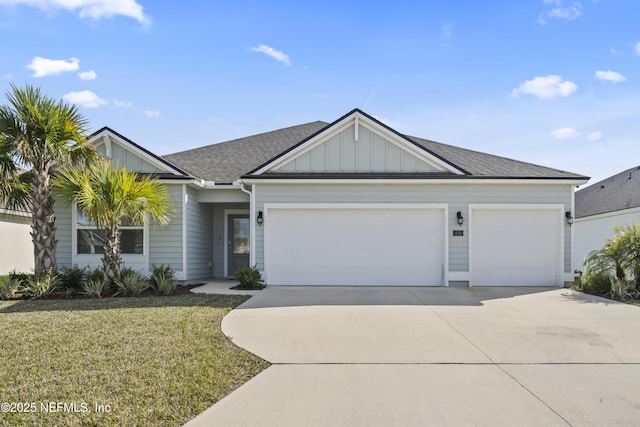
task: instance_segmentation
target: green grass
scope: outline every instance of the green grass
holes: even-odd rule
[[[74,426],[79,425],[178,426],[195,416],[267,367],[268,363],[233,345],[220,331],[220,321],[231,309],[246,300],[245,296],[197,295],[165,297],[22,301],[0,302],[0,402],[35,403],[37,410],[33,413],[0,413],[0,425],[43,425]],[[45,412],[40,404],[48,405],[75,403],[78,411],[88,408],[86,412]],[[109,412],[95,412],[96,405],[108,405]]]

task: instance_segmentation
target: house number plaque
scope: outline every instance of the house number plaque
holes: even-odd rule
[[[464,234],[463,230],[453,230],[453,236],[463,236]]]

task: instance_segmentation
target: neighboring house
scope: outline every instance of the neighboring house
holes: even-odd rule
[[[574,252],[573,263],[575,268],[584,271],[584,262],[591,251],[603,247],[607,238],[614,237],[614,227],[618,225],[622,226],[629,225],[635,222],[640,222],[640,166],[624,171],[576,192],[575,197],[576,211]]]
[[[565,216],[572,215],[574,189],[588,180],[585,176],[403,135],[357,109],[331,123],[314,122],[159,157],[106,127],[91,136],[101,154],[135,171],[156,174],[167,186],[177,210],[169,227],[127,227],[123,233],[123,252],[126,265],[145,270],[153,264],[169,264],[177,271],[180,279],[190,281],[216,277],[229,277],[243,265],[258,265],[267,284],[274,285],[559,286],[571,281],[572,229]],[[99,265],[100,247],[91,228],[72,207],[57,205],[58,264]]]
[[[5,275],[13,271],[30,273],[34,270],[34,254],[31,236],[31,212],[26,212],[6,209],[4,206],[0,205],[0,233],[3,243],[0,247],[0,275]]]

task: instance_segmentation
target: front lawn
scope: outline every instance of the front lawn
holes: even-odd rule
[[[198,414],[267,367],[268,363],[234,346],[220,331],[220,322],[225,314],[248,298],[243,296],[221,295],[185,295],[168,297],[20,301],[0,302],[0,383],[1,425],[98,425],[179,426]]]

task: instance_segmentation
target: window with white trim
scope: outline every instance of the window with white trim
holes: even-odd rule
[[[81,210],[77,209],[76,219],[77,233],[77,254],[102,254],[104,245],[105,244],[103,235],[99,231],[95,223]],[[120,226],[120,244],[121,254],[129,254],[144,255],[144,225],[134,225],[129,221],[124,220]]]

